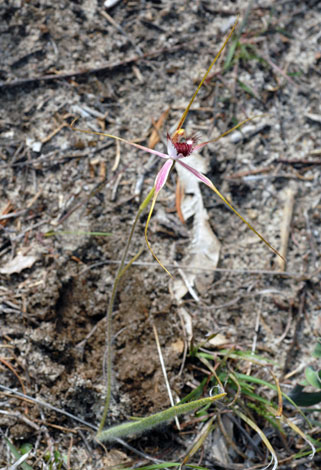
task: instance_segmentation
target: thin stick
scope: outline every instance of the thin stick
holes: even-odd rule
[[[30,401],[37,404],[38,405],[42,406],[64,415],[86,426],[95,430],[97,429],[97,427],[74,415],[64,410],[58,408],[50,404],[34,398],[25,394],[18,392],[0,384],[0,389],[15,395],[25,400]]]
[[[118,68],[127,66],[144,59],[152,58],[165,53],[170,53],[186,47],[186,44],[177,44],[175,46],[158,50],[143,54],[143,56],[136,56],[116,62],[114,64],[106,62],[97,67],[91,68],[84,68],[65,73],[36,76],[28,78],[14,80],[10,82],[0,83],[0,89],[9,89],[40,82],[48,82],[60,80],[64,80],[83,76],[96,74],[104,72],[111,72]]]
[[[279,276],[283,278],[289,278],[294,279],[301,282],[302,281],[309,280],[313,277],[317,276],[321,271],[321,267],[317,269],[310,273],[304,273],[300,274],[293,272],[287,271],[281,272],[283,271],[262,270],[258,269],[254,270],[244,269],[240,269],[218,268],[212,269],[208,268],[194,267],[186,265],[169,264],[168,267],[172,269],[176,269],[180,268],[186,271],[191,272],[214,272],[225,273],[238,276],[241,275],[265,275],[274,277]],[[109,261],[97,262],[90,266],[86,266],[81,272],[81,275],[91,269],[101,266],[111,264],[120,264],[120,261],[116,260],[107,260]],[[145,262],[139,261],[132,264],[138,266],[142,266],[146,267],[155,265],[153,262]]]
[[[156,345],[158,353],[162,371],[166,386],[171,406],[175,405],[167,375],[166,368],[163,357],[160,344],[159,339],[158,333],[155,325],[153,321],[152,325],[156,343]],[[181,430],[179,421],[177,416],[175,416],[175,422],[178,429],[179,430]]]
[[[278,263],[280,271],[285,271],[286,262],[285,262],[288,246],[289,236],[291,224],[293,213],[294,204],[295,192],[291,187],[286,192],[286,200],[283,214],[281,230],[281,243],[280,252],[283,258],[277,258]]]
[[[112,168],[111,169],[112,172],[115,172],[117,170],[120,160],[120,145],[118,140],[116,140],[116,154],[114,163]]]
[[[56,407],[46,402],[39,400],[7,387],[0,384],[0,389],[5,391],[26,401],[29,401],[45,408],[47,408],[64,415],[96,431],[99,429],[94,425],[76,416],[71,414],[64,410]],[[149,455],[138,450],[131,446],[126,442],[119,438],[114,439],[123,446],[132,452],[137,454],[139,456],[157,463],[163,462],[162,460],[156,459]],[[59,429],[65,429],[54,425],[50,423],[47,423],[47,426],[55,427]],[[68,432],[76,432],[72,429],[68,429]],[[80,434],[80,427],[75,430]],[[42,423],[43,421],[37,420]]]
[[[262,310],[263,296],[261,296],[260,299],[258,310],[257,312],[255,325],[254,334],[251,351],[253,355],[255,354],[256,350],[257,343],[261,316]],[[249,366],[249,367],[247,371],[247,375],[250,375],[251,373],[252,364],[250,361]]]
[[[126,38],[132,45],[135,49],[139,56],[144,56],[144,55],[141,49],[135,43],[135,42],[125,31],[106,11],[100,11],[100,14],[113,26],[126,37]]]

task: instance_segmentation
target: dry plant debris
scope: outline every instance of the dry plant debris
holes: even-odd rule
[[[243,18],[250,2],[171,1],[149,2],[123,0],[104,10],[103,2],[83,0],[76,2],[27,2],[16,0],[0,4],[0,143],[0,360],[1,388],[0,430],[19,451],[27,444],[32,446],[24,463],[35,468],[72,468],[101,469],[111,465],[146,463],[148,458],[176,461],[186,453],[196,434],[185,434],[183,425],[179,440],[172,425],[107,450],[94,445],[87,423],[96,428],[103,400],[102,360],[105,343],[104,318],[107,298],[127,229],[140,200],[153,184],[156,162],[130,148],[117,148],[111,143],[91,136],[75,135],[67,127],[74,115],[81,113],[83,125],[95,131],[105,130],[146,145],[150,137],[157,150],[163,151],[163,118],[168,111],[166,128],[174,125],[222,39],[238,12]],[[188,281],[190,274],[186,248],[195,237],[195,217],[182,224],[175,211],[175,173],[164,190],[150,227],[153,246],[187,291],[182,298],[170,295],[167,278],[145,254],[122,282],[115,315],[116,389],[109,425],[120,422],[133,415],[146,416],[169,406],[149,315],[156,326],[170,385],[180,399],[198,385],[206,367],[187,356],[190,343],[201,344],[216,333],[209,348],[217,354],[224,347],[254,351],[278,362],[275,372],[285,393],[303,380],[306,366],[318,367],[311,350],[321,334],[320,313],[320,166],[321,144],[320,119],[320,11],[318,2],[259,1],[253,3],[230,69],[224,70],[227,54],[221,60],[190,113],[186,126],[206,138],[230,128],[240,116],[267,113],[268,117],[234,137],[208,147],[200,157],[207,162],[208,174],[229,198],[280,249],[282,229],[287,262],[282,273],[274,258],[206,188],[199,188],[210,229],[221,245],[216,271],[197,273],[195,285]],[[239,421],[232,422],[222,416],[220,431],[224,460],[220,468],[244,468],[266,458],[258,441],[252,445],[245,435],[237,441]],[[286,459],[305,446],[305,442],[292,433],[289,448],[267,428],[282,468],[319,469],[319,456],[311,462],[304,455],[296,464]],[[218,449],[207,438],[191,461],[210,468],[217,464]],[[0,468],[13,465],[17,459],[2,438],[0,445]],[[320,440],[320,428],[315,424],[311,434]],[[293,205],[287,191],[293,187],[295,192]],[[196,418],[187,430],[196,430],[199,423]],[[81,424],[59,410],[78,416]],[[141,247],[138,235],[132,252]],[[144,219],[138,233],[143,235]],[[247,428],[249,438],[256,436]],[[260,378],[269,380],[264,371]]]

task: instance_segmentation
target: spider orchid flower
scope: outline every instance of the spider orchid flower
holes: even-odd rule
[[[179,164],[196,177],[200,181],[208,186],[216,195],[220,197],[223,201],[250,229],[277,255],[284,259],[272,246],[231,204],[221,193],[209,178],[208,178],[196,169],[187,164],[184,160],[188,158],[192,153],[199,150],[208,144],[217,141],[241,126],[246,122],[255,118],[252,117],[241,122],[236,126],[214,139],[198,144],[196,135],[185,138],[185,133],[182,128],[178,128],[171,138],[167,133],[167,153],[163,153],[110,134],[96,132],[77,129],[82,132],[101,135],[123,142],[136,148],[157,156],[165,160],[155,179],[153,198],[145,227],[145,240],[150,251],[156,260],[165,271],[172,277],[168,271],[158,258],[152,249],[148,240],[147,234],[149,224],[158,195],[166,183],[170,172],[175,164]]]
[[[220,197],[227,206],[257,235],[272,251],[283,259],[282,255],[267,242],[261,234],[255,230],[253,226],[237,211],[208,178],[196,169],[187,164],[185,161],[192,153],[199,150],[211,142],[215,142],[240,127],[245,123],[259,116],[251,117],[241,122],[218,137],[214,139],[198,144],[196,136],[185,137],[185,132],[182,127],[191,106],[195,98],[213,66],[219,57],[233,33],[239,19],[237,19],[229,34],[225,40],[218,53],[203,77],[184,112],[172,137],[167,133],[167,153],[163,153],[110,134],[78,129],[74,129],[82,132],[100,135],[114,139],[123,142],[136,148],[157,156],[165,161],[157,175],[155,180],[153,197],[145,228],[145,240],[150,251],[156,260],[165,271],[172,277],[169,272],[156,256],[151,247],[147,237],[148,227],[158,195],[166,183],[170,172],[175,164],[179,164],[196,177],[200,181],[208,186],[216,195]],[[144,204],[149,199],[150,194],[143,203]]]
[[[169,275],[170,274],[157,257],[150,246],[147,236],[148,227],[153,211],[157,197],[159,193],[166,183],[170,172],[174,165],[178,164],[182,166],[196,177],[200,181],[205,184],[222,199],[225,204],[265,243],[275,254],[282,257],[260,233],[256,231],[254,227],[239,213],[221,193],[209,178],[194,168],[187,164],[184,160],[191,155],[194,151],[198,151],[209,143],[216,141],[223,137],[242,125],[249,120],[254,118],[250,118],[242,122],[217,138],[212,140],[197,144],[197,138],[193,136],[185,138],[183,129],[177,129],[172,138],[167,133],[167,155],[162,154],[158,154],[161,158],[165,158],[165,162],[162,166],[156,177],[155,184],[155,191],[145,228],[145,238],[149,249],[157,261]]]

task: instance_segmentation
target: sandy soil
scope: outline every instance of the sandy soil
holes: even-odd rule
[[[252,349],[277,363],[276,372],[286,393],[303,379],[305,366],[319,367],[311,354],[321,332],[320,309],[320,166],[321,149],[320,74],[321,14],[319,1],[282,1],[260,0],[252,4],[245,25],[241,25],[249,5],[247,1],[120,1],[108,10],[100,0],[48,1],[6,0],[0,4],[0,194],[0,274],[1,384],[12,391],[1,390],[1,432],[19,448],[25,442],[34,446],[28,461],[33,468],[43,468],[45,452],[66,454],[65,468],[98,469],[149,462],[118,443],[105,450],[92,441],[92,432],[62,414],[15,396],[14,390],[60,408],[97,427],[102,410],[104,395],[105,314],[112,283],[131,223],[139,205],[153,185],[160,162],[148,154],[109,139],[73,132],[68,126],[77,116],[79,128],[107,132],[147,145],[156,124],[167,110],[167,120],[160,128],[155,149],[165,151],[166,131],[172,132],[195,89],[239,13],[240,44],[230,68],[225,69],[232,40],[196,98],[185,125],[189,133],[196,132],[201,141],[218,135],[249,116],[264,115],[244,126],[242,133],[234,133],[200,151],[207,174],[231,202],[279,250],[285,249],[286,266],[203,184],[199,197],[207,213],[210,233],[216,236],[217,269],[210,272],[197,271],[193,289],[179,296],[190,261],[195,215],[182,224],[175,210],[177,174],[174,170],[157,203],[148,234],[154,250],[175,277],[173,282],[146,250],[122,280],[114,310],[114,388],[108,424],[119,423],[131,416],[145,416],[170,406],[159,362],[152,325],[156,326],[174,396],[182,398],[201,380],[200,364],[183,355],[191,327],[194,345],[205,341],[209,334],[220,333],[221,342],[211,348]],[[136,449],[160,459],[182,459],[196,432],[180,433],[171,424],[128,442]],[[243,468],[265,461],[247,453],[247,460],[231,454],[220,466],[209,444],[191,460],[209,468]],[[287,445],[274,438],[281,459],[300,451],[304,442],[289,432]],[[144,243],[145,214],[141,219],[129,252],[133,256]],[[281,468],[318,468],[318,458],[312,463],[305,458],[298,463],[284,463]],[[0,467],[15,461],[3,440]]]

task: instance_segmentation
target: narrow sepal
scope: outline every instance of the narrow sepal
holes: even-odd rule
[[[246,119],[242,121],[235,126],[229,129],[223,133],[219,136],[215,138],[205,142],[201,143],[197,145],[193,148],[193,151],[195,151],[199,150],[205,146],[210,143],[216,142],[222,138],[226,136],[236,130],[242,126],[247,122],[254,120],[256,118],[264,116],[264,114],[262,115],[257,115]]]
[[[227,44],[234,31],[236,27],[238,22],[238,18],[237,18],[230,32],[226,38],[224,42],[216,56],[210,65],[198,86],[189,103],[184,112],[174,133],[173,137],[175,137],[182,127],[190,108],[200,89],[205,81],[210,71],[220,56],[222,52]]]
[[[192,173],[201,181],[212,189],[223,201],[250,229],[271,249],[274,253],[284,260],[284,257],[268,242],[265,239],[260,233],[256,231],[252,225],[241,215],[239,213],[220,192],[212,182],[204,175],[180,160],[177,161],[185,168]]]
[[[114,139],[132,146],[136,148],[158,156],[164,159],[169,159],[168,155],[149,148],[141,145],[113,135],[101,132],[98,132],[76,128],[72,127],[72,131],[73,130],[84,133],[98,135]]]

